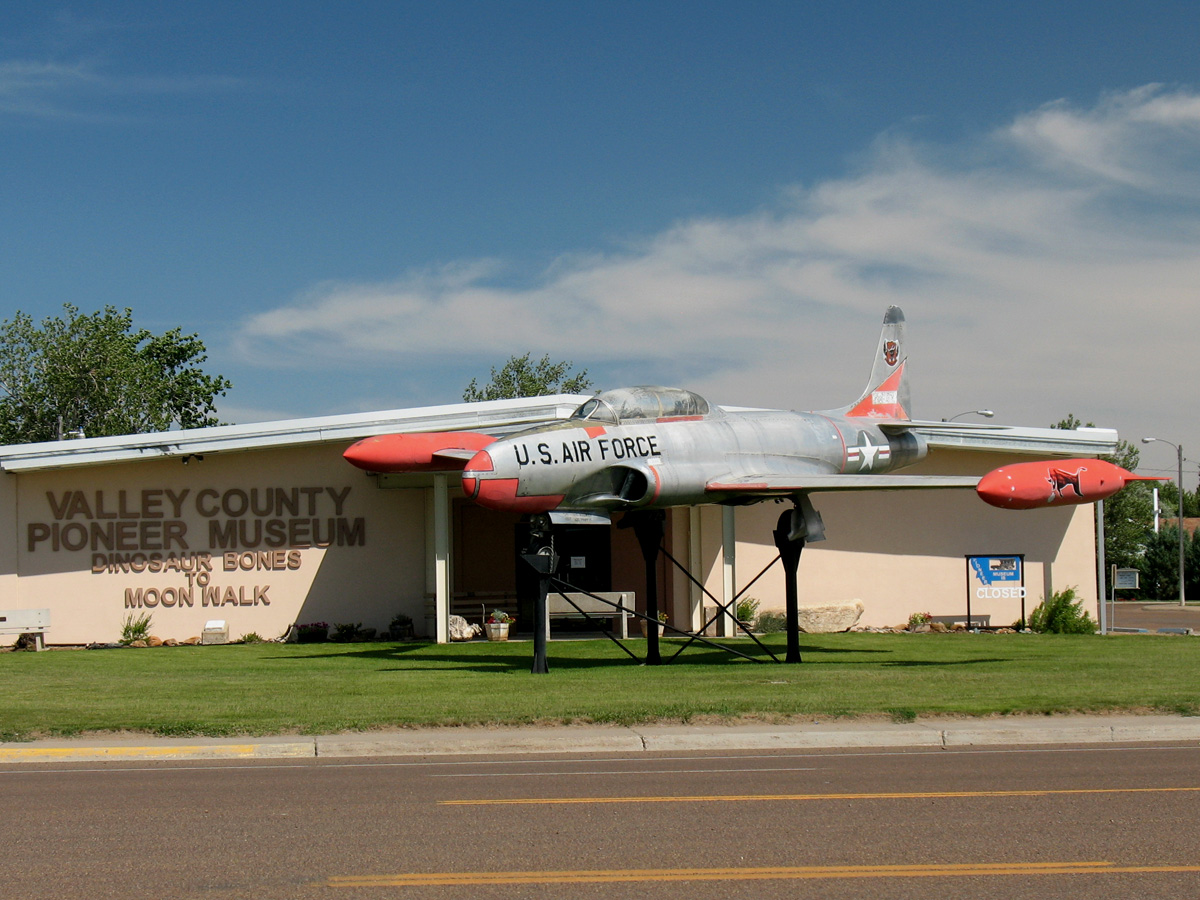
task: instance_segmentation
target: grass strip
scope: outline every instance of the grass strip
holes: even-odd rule
[[[532,644],[525,642],[318,644],[272,644],[0,654],[0,740],[123,730],[182,736],[313,734],[405,726],[550,723],[638,723],[663,720],[829,717],[884,714],[901,721],[929,714],[974,715],[1151,710],[1190,714],[1200,711],[1200,643],[1180,636],[952,635],[854,634],[803,636],[801,665],[756,664],[705,648],[690,648],[674,664],[650,668],[635,663],[607,641],[563,641],[550,644],[550,675],[530,675]],[[766,638],[782,656],[782,635]],[[759,651],[744,639],[737,646],[753,655]]]

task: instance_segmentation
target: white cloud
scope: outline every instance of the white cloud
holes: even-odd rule
[[[743,216],[694,220],[616,251],[565,257],[524,288],[499,287],[497,262],[482,261],[402,275],[391,283],[322,284],[292,304],[246,319],[239,342],[246,355],[275,366],[322,361],[352,367],[415,365],[431,356],[481,357],[492,364],[527,349],[591,366],[621,361],[637,383],[640,371],[712,357],[712,369],[694,386],[720,401],[819,408],[847,402],[861,389],[881,313],[889,303],[905,308],[910,324],[917,412],[930,417],[988,405],[1014,424],[1049,424],[1068,413],[1138,432],[1176,429],[1195,369],[1189,359],[1198,333],[1194,309],[1200,287],[1200,94],[1150,86],[1105,97],[1088,109],[1056,101],[960,147],[933,147],[881,140],[868,166],[852,176],[782,192],[778,207]]]
[[[222,76],[151,77],[115,74],[105,71],[92,60],[79,59],[68,62],[11,59],[0,61],[0,115],[35,119],[102,122],[117,120],[121,99],[137,96],[172,96],[244,88],[245,80]]]

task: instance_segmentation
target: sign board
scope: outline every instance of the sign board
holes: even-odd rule
[[[1114,568],[1113,586],[1114,590],[1135,590],[1140,589],[1139,578],[1139,570],[1130,568]]]
[[[973,597],[978,600],[999,599],[1023,599],[1025,595],[1023,572],[1023,556],[968,556],[969,573],[972,577]]]
[[[971,626],[971,602],[1016,599],[1021,601],[1021,623],[1025,621],[1025,596],[1023,554],[967,556],[967,627]]]

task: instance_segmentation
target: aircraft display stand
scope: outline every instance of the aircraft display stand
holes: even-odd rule
[[[722,616],[727,616],[775,662],[782,661],[736,618],[736,605],[747,590],[778,562],[782,562],[785,575],[787,650],[783,663],[802,662],[799,645],[797,575],[799,561],[807,540],[794,532],[795,510],[784,511],[773,534],[779,554],[728,602],[723,603],[714,596],[662,547],[665,517],[661,510],[628,512],[617,527],[633,527],[641,548],[646,570],[646,609],[644,614],[632,610],[627,613],[647,623],[647,655],[643,661],[605,626],[600,630],[630,657],[647,665],[663,665],[659,641],[659,630],[672,632],[686,639],[666,662],[671,662],[695,641],[754,662],[766,661],[704,637],[703,633]],[[559,558],[554,550],[553,526],[544,520],[531,526],[530,545],[521,557],[538,575],[538,586],[535,605],[533,674],[547,674],[549,670],[547,651],[549,633],[548,596],[553,590],[587,620],[603,621],[583,609],[566,594],[579,593],[619,610],[619,604],[573,585],[557,576]],[[660,553],[715,604],[716,611],[704,621],[697,633],[683,631],[658,620],[657,562]]]

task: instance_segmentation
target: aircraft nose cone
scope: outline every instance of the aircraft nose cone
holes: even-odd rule
[[[491,454],[486,450],[480,450],[468,463],[463,473],[462,484],[465,494],[480,505],[491,509],[524,513],[534,513],[547,512],[556,508],[563,501],[563,495],[529,494],[522,491],[520,477],[513,477],[506,471],[497,472]]]
[[[468,498],[474,500],[478,499],[480,484],[480,473],[494,472],[494,465],[490,454],[485,450],[481,450],[472,457],[465,467],[462,477],[462,488]]]

